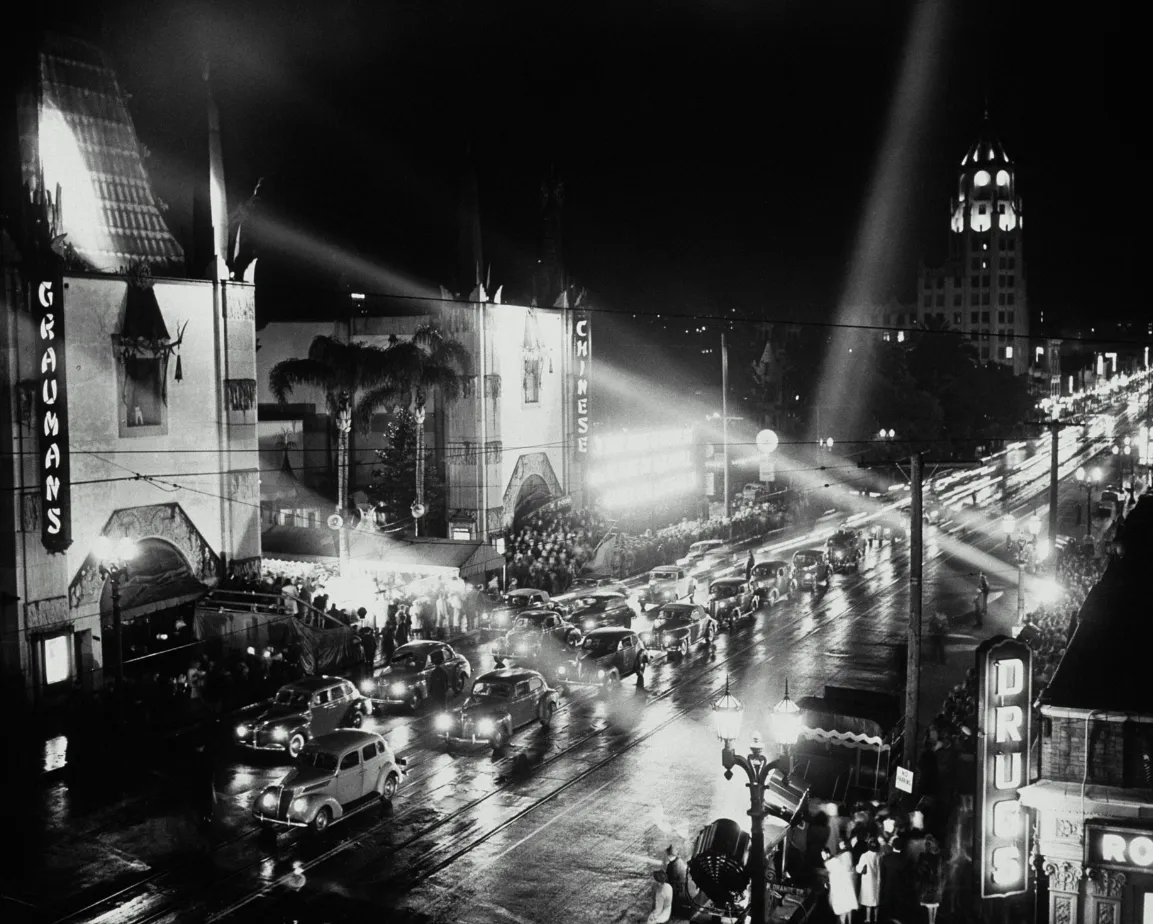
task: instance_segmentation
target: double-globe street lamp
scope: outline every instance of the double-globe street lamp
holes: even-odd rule
[[[1024,570],[1037,553],[1038,539],[1042,526],[1039,515],[1034,513],[1027,522],[1028,534],[1017,537],[1014,543],[1014,535],[1017,524],[1011,514],[1006,514],[1002,521],[1002,527],[1006,536],[1007,543],[1015,554],[1018,571],[1017,624],[1023,624],[1025,615]]]
[[[1085,536],[1086,542],[1092,542],[1092,496],[1093,486],[1101,480],[1101,471],[1098,467],[1087,470],[1082,466],[1076,470],[1076,480],[1086,491],[1086,531]]]
[[[717,735],[722,742],[722,759],[726,780],[732,780],[734,767],[740,767],[747,774],[751,805],[748,813],[751,819],[751,835],[750,852],[751,874],[750,921],[754,924],[765,924],[765,894],[767,890],[763,820],[765,816],[765,793],[771,771],[775,769],[784,772],[787,780],[792,771],[792,748],[800,734],[801,720],[799,708],[789,697],[787,679],[784,698],[773,709],[771,723],[772,735],[784,752],[777,760],[769,761],[764,753],[764,742],[758,731],[751,735],[748,756],[738,755],[734,746],[739,735],[745,707],[729,691],[727,681],[725,693],[712,707]]]
[[[130,538],[112,539],[101,536],[94,545],[94,552],[99,561],[99,574],[109,580],[111,586],[112,632],[114,637],[115,675],[118,696],[123,696],[124,674],[124,666],[120,596],[120,580],[127,576],[129,563],[136,557],[138,550],[135,541]]]

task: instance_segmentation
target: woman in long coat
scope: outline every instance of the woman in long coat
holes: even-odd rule
[[[826,853],[827,858],[825,863],[829,878],[829,902],[833,912],[838,916],[842,924],[850,924],[853,913],[859,906],[853,881],[851,853],[846,849],[846,845],[842,841],[838,847],[838,853],[834,856]]]
[[[860,905],[865,909],[865,922],[876,922],[880,893],[880,860],[879,843],[875,837],[870,837],[865,851],[861,856],[856,866],[856,871],[860,876],[860,888],[859,897]]]

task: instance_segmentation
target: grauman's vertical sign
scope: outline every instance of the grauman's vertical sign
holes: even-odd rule
[[[589,374],[591,365],[589,320],[588,313],[579,312],[574,315],[574,366],[576,374],[575,387],[576,450],[580,454],[588,454],[589,417]]]
[[[39,451],[39,463],[41,468],[42,542],[50,552],[65,552],[71,544],[70,499],[70,472],[68,438],[66,351],[63,306],[64,298],[62,277],[57,273],[38,282],[34,296],[39,377],[37,396],[37,420]]]
[[[976,853],[982,898],[1002,897],[1027,892],[1029,864],[1029,826],[1018,793],[1029,781],[1031,706],[1032,652],[1024,643],[999,635],[978,647],[978,703],[977,808],[975,829]]]

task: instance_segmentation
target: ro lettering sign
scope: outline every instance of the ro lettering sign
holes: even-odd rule
[[[1029,873],[1029,825],[1019,798],[1019,790],[1029,783],[1032,653],[1024,643],[1000,635],[978,647],[978,737],[976,853],[982,898],[1003,897],[1027,892]]]
[[[70,501],[70,478],[66,374],[66,349],[63,308],[63,284],[58,273],[54,278],[39,281],[34,293],[38,368],[37,411],[35,424],[37,428],[41,479],[42,525],[41,531],[43,545],[51,552],[65,552],[71,544]]]
[[[574,315],[573,338],[575,382],[575,426],[576,452],[583,455],[588,453],[589,427],[589,375],[591,364],[591,352],[590,321],[587,313],[579,312]]]
[[[1092,825],[1086,825],[1086,836],[1088,856],[1088,863],[1094,866],[1104,866],[1131,871],[1146,871],[1153,870],[1153,831],[1134,829],[1108,828]]]

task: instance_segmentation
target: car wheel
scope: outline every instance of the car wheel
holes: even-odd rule
[[[498,752],[502,750],[507,746],[509,739],[509,735],[507,729],[502,726],[495,731],[492,740],[492,747],[494,751]]]
[[[380,795],[381,800],[385,802],[390,802],[394,798],[399,786],[399,778],[396,773],[390,772],[383,783]]]
[[[305,744],[305,740],[304,735],[298,732],[291,736],[286,746],[286,751],[289,757],[295,760],[300,754]]]
[[[549,701],[541,703],[539,714],[539,720],[542,727],[549,728],[552,722],[556,709],[556,703]]]
[[[687,658],[689,653],[689,641],[686,635],[682,640],[678,649],[679,656],[682,660]]]
[[[327,806],[322,806],[318,811],[312,822],[311,826],[314,832],[318,834],[326,830],[332,820],[332,814],[331,809]]]
[[[422,697],[418,690],[413,690],[409,697],[407,705],[412,712],[418,711],[422,703]]]
[[[463,671],[458,671],[454,679],[453,686],[453,691],[455,695],[460,695],[464,690],[468,681],[468,675]]]
[[[348,727],[356,729],[361,727],[363,722],[363,716],[359,709],[352,712],[348,719],[347,723]]]

